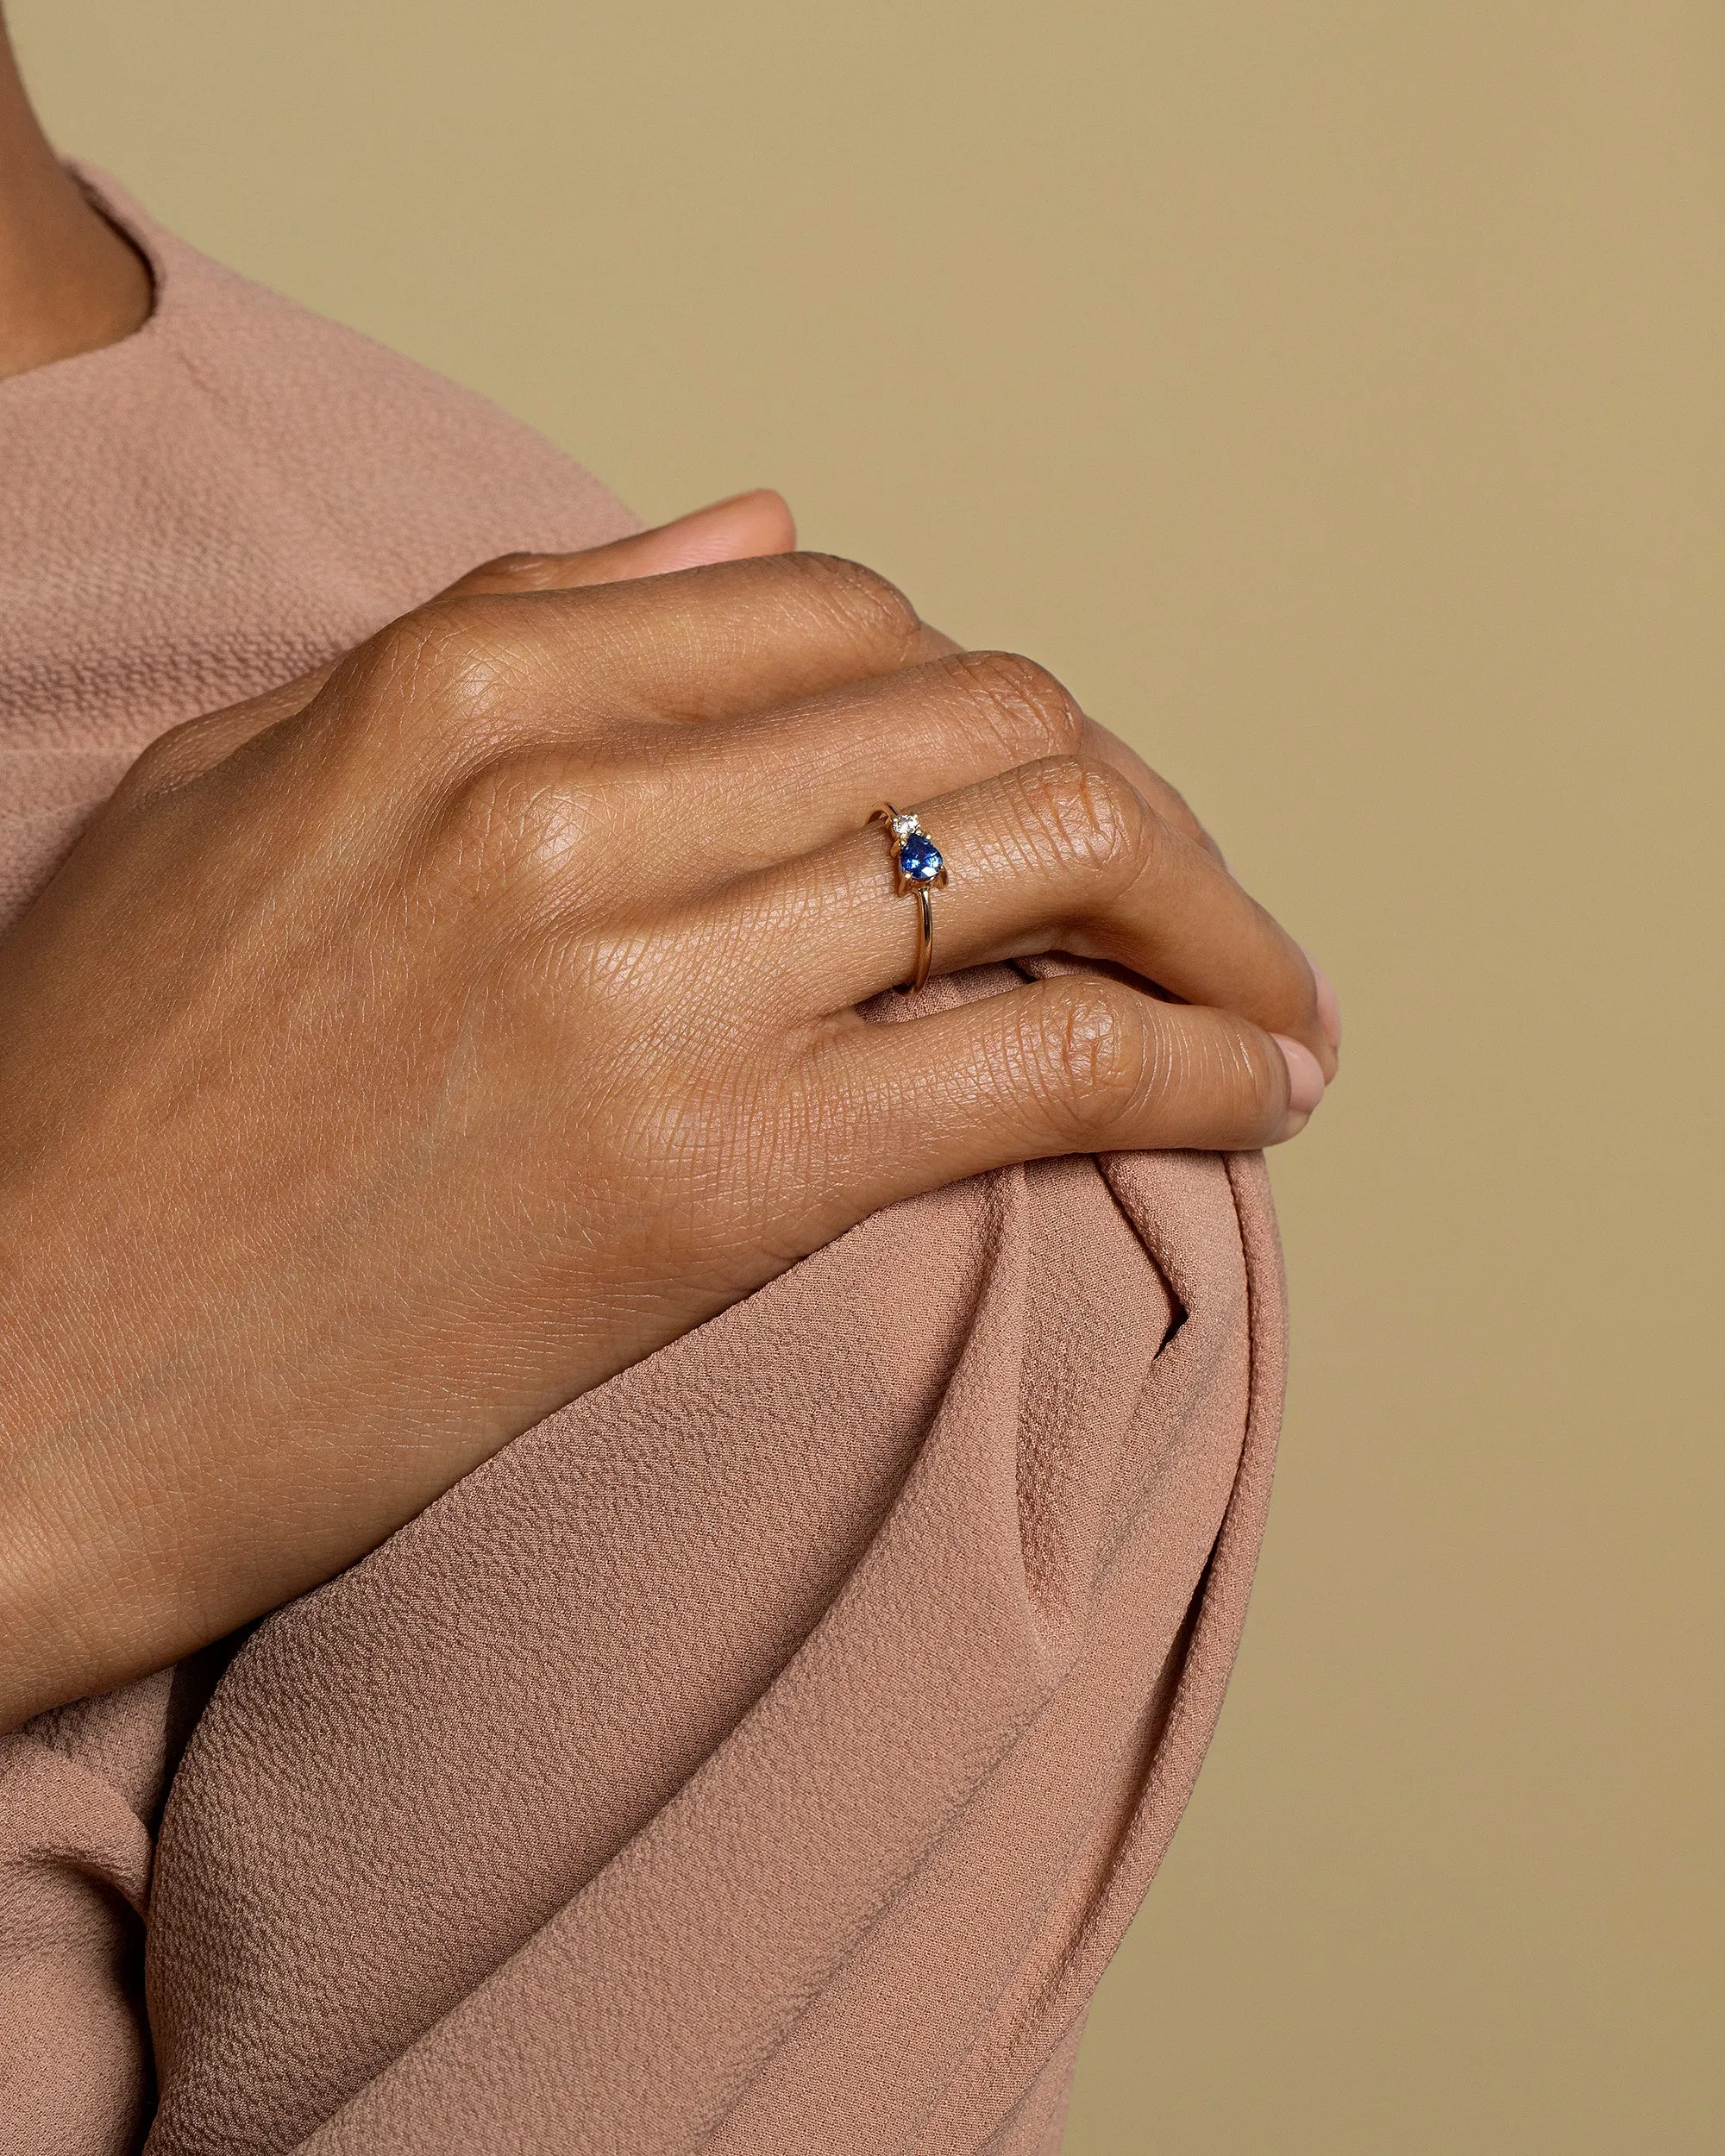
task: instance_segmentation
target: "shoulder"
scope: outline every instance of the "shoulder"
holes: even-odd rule
[[[142,740],[175,719],[258,693],[336,655],[486,558],[517,549],[555,551],[593,545],[639,527],[611,492],[560,448],[480,396],[223,267],[159,226],[104,175],[76,168],[98,207],[146,254],[156,283],[156,307],[144,328],[122,343],[13,379],[0,396],[0,461],[9,510],[0,558],[8,619],[0,638],[12,693],[0,695],[0,716],[50,738],[66,727]]]

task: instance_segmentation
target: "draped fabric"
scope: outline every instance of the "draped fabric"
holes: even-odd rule
[[[109,1696],[57,1709],[0,1741],[0,2115],[20,2156],[224,2156],[720,2151],[750,2156],[1045,2156],[1055,2149],[1088,1999],[1168,1845],[1215,1726],[1268,1503],[1285,1336],[1273,1216],[1260,1159],[1182,1154],[1054,1161],[957,1184],[870,1219],[765,1289],[524,1433],[350,1570],[235,1639]],[[634,527],[615,499],[553,448],[475,398],[229,273],[157,229],[105,179],[82,175],[93,197],[151,259],[156,311],[132,339],[0,385],[0,928],[28,902],[134,754],[166,724],[290,679],[497,552],[591,545]],[[932,986],[931,1001],[998,992],[1016,976],[996,968]]]

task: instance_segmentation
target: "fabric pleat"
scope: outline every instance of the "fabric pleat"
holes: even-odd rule
[[[1173,1153],[1045,1162],[950,1187],[876,1216],[739,1305],[525,1432],[353,1568],[216,1651],[0,1739],[0,2114],[19,2156],[437,2156],[437,2152],[1051,2156],[1089,1997],[1166,1850],[1213,1732],[1241,1629],[1266,1507],[1284,1371],[1283,1291],[1267,1179],[1259,1159]],[[335,655],[490,555],[590,545],[636,527],[610,494],[551,446],[475,398],[222,270],[154,226],[110,181],[83,173],[93,197],[149,256],[158,304],[137,336],[0,386],[0,931],[28,902],[139,748],[173,722],[260,691]],[[1019,975],[993,968],[931,985],[928,1006],[1000,992]]]

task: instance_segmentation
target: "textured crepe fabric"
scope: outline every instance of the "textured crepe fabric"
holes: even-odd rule
[[[1165,1850],[1213,1729],[1239,1636],[1266,1505],[1284,1361],[1281,1276],[1265,1176],[1258,1158],[1152,1155],[1049,1163],[958,1184],[869,1221],[757,1294],[525,1433],[350,1570],[232,1641],[116,1693],[44,1714],[0,1747],[0,2140],[22,2156],[417,2156],[478,2151],[1044,2156],[1055,2148],[1087,2001]],[[0,930],[29,899],[135,753],[169,724],[293,677],[499,551],[593,544],[634,527],[613,497],[549,445],[479,399],[229,273],[160,231],[105,179],[85,181],[153,261],[157,308],[131,340],[0,384]],[[932,1001],[999,991],[1000,969],[934,984]]]

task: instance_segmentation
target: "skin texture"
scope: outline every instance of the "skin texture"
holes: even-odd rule
[[[0,1727],[158,1667],[330,1576],[546,1413],[704,1320],[885,1204],[991,1167],[1045,1155],[1147,1146],[1257,1147],[1298,1131],[1334,1070],[1335,1019],[1302,953],[1232,879],[1183,800],[1028,660],[960,651],[866,568],[798,553],[784,504],[757,492],[590,555],[494,562],[315,676],[176,730],[147,752],[0,953]],[[894,897],[887,835],[867,821],[883,795],[920,810],[951,871],[938,906],[937,971],[1057,949],[1099,966],[894,1027],[867,1025],[856,1006],[904,977],[914,943],[911,901]],[[39,348],[63,355],[99,317],[95,274],[76,308],[38,316]]]

